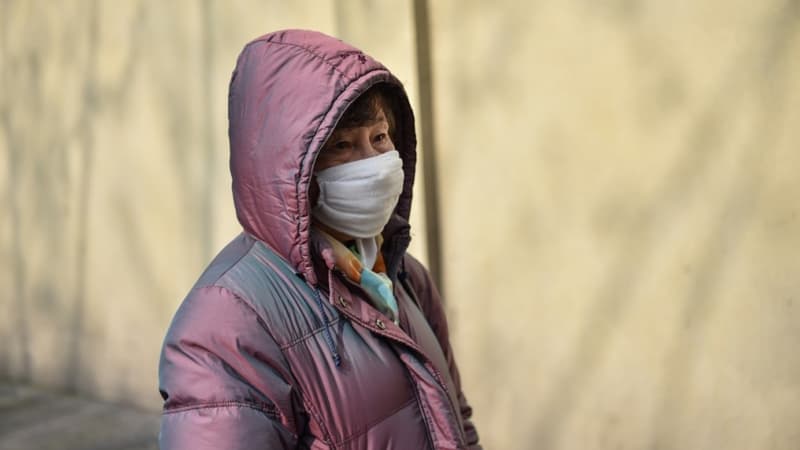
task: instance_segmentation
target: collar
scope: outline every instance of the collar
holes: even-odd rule
[[[381,236],[384,245],[380,246],[379,259],[383,259],[386,275],[391,281],[396,281],[397,273],[404,254],[410,242],[410,224],[402,217],[395,213],[384,228]],[[310,229],[309,243],[311,259],[319,287],[328,290],[328,272],[337,268],[336,259],[333,247],[321,230],[313,226]],[[355,258],[359,265],[351,268],[339,268],[348,279],[355,280],[345,270],[360,272],[361,267],[359,259]]]

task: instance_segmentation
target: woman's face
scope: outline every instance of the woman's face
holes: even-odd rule
[[[323,147],[318,156],[315,165],[315,172],[339,165],[375,156],[395,149],[394,145],[389,134],[389,126],[384,109],[380,106],[374,120],[362,126],[348,128],[336,129]]]

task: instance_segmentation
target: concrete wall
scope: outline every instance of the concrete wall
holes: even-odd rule
[[[493,2],[438,0],[429,2],[435,143],[439,168],[445,292],[464,383],[486,448],[795,448],[800,436],[800,359],[795,348],[800,336],[800,176],[800,1],[724,2],[591,1]],[[0,376],[157,409],[156,371],[159,346],[171,314],[211,256],[237,232],[227,172],[226,89],[237,53],[250,38],[281,27],[304,27],[339,35],[385,62],[408,86],[417,104],[414,2],[153,1],[73,1],[7,1],[0,3],[0,323]],[[422,206],[414,205],[415,252],[426,258]]]

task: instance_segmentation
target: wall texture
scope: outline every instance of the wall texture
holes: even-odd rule
[[[490,442],[500,448],[741,448],[795,448],[800,435],[800,354],[796,349],[800,334],[800,176],[800,1],[734,2],[705,0],[698,2],[621,1],[504,3],[436,1],[432,9],[441,168],[448,290],[455,322],[455,338],[478,421]]]
[[[511,2],[436,0],[429,4],[433,114],[441,207],[444,286],[462,375],[487,449],[795,448],[800,438],[800,324],[800,176],[800,0],[664,2],[631,0]],[[228,79],[239,50],[251,38],[282,27],[311,28],[338,35],[383,60],[406,83],[416,104],[417,79],[415,2],[347,1],[72,1],[61,3],[5,0],[0,7],[0,376],[158,409],[156,374],[159,345],[174,309],[212,255],[237,233],[227,172],[226,97]],[[426,258],[423,206],[419,201],[414,210],[415,252]]]

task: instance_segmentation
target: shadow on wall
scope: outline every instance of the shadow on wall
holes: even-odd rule
[[[753,88],[758,94],[758,122],[752,126],[749,141],[740,149],[729,147],[729,151],[739,152],[737,181],[721,207],[708,236],[704,257],[697,268],[694,283],[684,303],[681,313],[684,328],[677,330],[673,348],[669,350],[662,377],[662,384],[671,388],[662,389],[655,412],[651,445],[655,448],[674,448],[680,407],[686,400],[691,369],[697,358],[697,349],[704,336],[704,323],[713,315],[719,278],[723,272],[727,257],[753,217],[752,211],[765,176],[764,165],[775,146],[774,139],[787,124],[783,113],[785,98],[780,94],[786,90],[786,62],[790,61],[789,46],[800,28],[800,1],[788,0],[763,27],[762,39],[749,48],[744,48],[723,79],[715,84],[720,87],[691,130],[683,157],[674,167],[632,228],[635,232],[627,241],[588,314],[589,319],[582,328],[572,357],[539,408],[542,418],[530,432],[529,439],[535,448],[554,448],[572,408],[581,397],[607,349],[616,318],[622,317],[630,303],[636,284],[650,268],[652,252],[658,241],[660,224],[666,223],[697,190],[708,173],[715,170],[714,163],[725,148],[725,122],[742,108],[747,98],[739,94]]]
[[[210,0],[201,2],[201,70],[186,68],[186,72],[199,73],[201,92],[192,91],[168,63],[154,64],[148,58],[169,59],[173,46],[157,51],[158,27],[171,27],[154,21],[155,11],[142,0],[131,7],[132,17],[125,25],[124,47],[113,45],[103,24],[112,5],[90,0],[68,11],[57,11],[45,2],[7,1],[0,6],[0,23],[7,37],[2,40],[2,91],[0,95],[0,131],[9,154],[5,180],[10,233],[2,251],[10,257],[9,271],[12,284],[7,291],[8,341],[0,357],[0,375],[24,382],[55,383],[70,391],[91,391],[95,385],[87,342],[101,339],[106,322],[87,324],[91,314],[103,314],[91,310],[90,302],[109,299],[90,299],[90,288],[97,275],[91,273],[91,263],[136,268],[136,273],[125,273],[135,278],[151,301],[161,302],[165,297],[143,242],[148,238],[133,204],[140,199],[118,195],[110,209],[92,202],[114,193],[107,187],[109,175],[100,173],[98,162],[133,144],[120,141],[120,148],[108,147],[107,138],[98,136],[103,121],[117,121],[116,126],[124,127],[130,118],[125,116],[141,90],[134,89],[143,80],[159,100],[160,116],[166,119],[168,155],[164,158],[187,211],[181,218],[193,244],[202,243],[202,257],[208,260],[213,246],[212,191],[214,136],[211,99],[213,52],[212,16]],[[95,227],[111,228],[123,250],[111,260],[93,257],[109,243],[98,240]],[[203,129],[200,138],[202,152],[198,152],[195,128],[187,130],[186,119],[199,114]],[[109,59],[113,59],[115,77],[109,76]],[[200,96],[201,114],[191,100]],[[37,353],[47,341],[48,354]],[[184,20],[178,13],[167,20]],[[186,45],[195,45],[195,39],[185,39]],[[42,365],[52,373],[40,374]]]
[[[11,225],[11,245],[13,289],[11,309],[13,313],[12,341],[20,361],[3,361],[3,373],[26,382],[33,381],[32,363],[32,333],[36,327],[34,319],[47,314],[42,320],[66,333],[64,360],[65,386],[75,389],[79,377],[81,354],[79,345],[84,313],[89,204],[94,148],[91,122],[98,113],[97,96],[94,74],[97,50],[97,3],[92,3],[88,9],[87,60],[82,67],[78,58],[69,60],[63,70],[82,71],[79,84],[79,111],[71,118],[47,97],[45,65],[56,59],[59,48],[52,43],[53,35],[26,31],[23,44],[12,53],[5,39],[2,51],[5,82],[2,109],[2,129],[9,155],[6,178]],[[3,29],[8,29],[10,14],[4,13]],[[83,19],[69,25],[76,29],[84,25]],[[26,23],[26,27],[34,28],[36,23]]]

